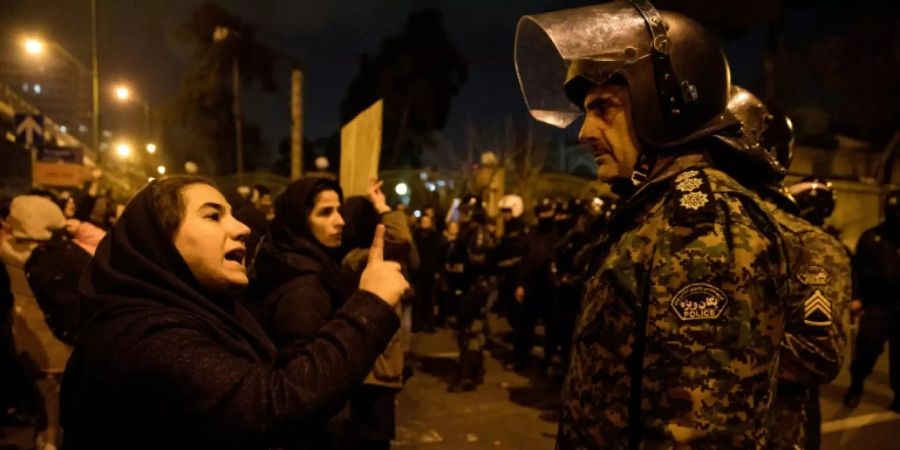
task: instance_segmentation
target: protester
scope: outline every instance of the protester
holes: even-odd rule
[[[33,382],[37,384],[43,403],[46,423],[38,429],[36,444],[38,450],[56,449],[59,441],[59,377],[63,372],[71,350],[56,337],[48,326],[44,313],[38,303],[26,277],[25,265],[35,248],[52,237],[54,231],[62,229],[65,224],[64,214],[56,204],[47,197],[35,195],[24,195],[13,198],[8,219],[12,229],[11,235],[0,243],[0,255],[10,278],[15,305],[13,316],[13,335],[17,353],[30,373]]]
[[[233,218],[223,195],[201,178],[178,177],[151,182],[133,198],[99,248],[82,283],[82,323],[72,358],[63,379],[62,398],[64,449],[259,449],[311,442],[321,418],[328,416],[361,381],[398,327],[393,309],[407,285],[395,265],[381,261],[382,234],[376,236],[368,265],[356,290],[335,315],[292,353],[292,357],[279,361],[275,347],[258,324],[235,299],[248,282],[243,263],[247,228]]]

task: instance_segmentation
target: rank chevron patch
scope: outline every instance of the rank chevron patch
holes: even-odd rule
[[[832,321],[832,314],[831,303],[818,288],[812,295],[805,300],[804,305],[804,324],[811,326],[830,326]]]

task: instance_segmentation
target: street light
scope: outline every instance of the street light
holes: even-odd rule
[[[99,160],[100,156],[100,138],[99,83],[99,73],[96,43],[96,0],[91,0],[92,16],[92,66],[90,70],[92,78],[92,146]],[[51,47],[54,52],[59,54],[69,62],[87,73],[88,69],[79,60],[72,55],[63,47],[56,42],[52,41],[48,41],[35,37],[26,37],[22,39],[22,45],[25,52],[30,56],[35,58],[43,55],[47,47]]]
[[[157,148],[156,144],[152,143],[148,143],[146,146],[146,149],[149,154],[153,154],[156,152]]]
[[[164,166],[161,165],[157,167],[157,171],[160,176],[161,176],[165,175],[167,168]]]
[[[270,47],[265,47],[266,52],[274,55],[290,63],[293,67],[291,73],[291,100],[290,104],[291,118],[291,132],[290,136],[291,150],[291,179],[299,179],[303,172],[303,143],[303,95],[302,91],[303,79],[303,74],[300,68],[301,64],[292,56],[286,53]],[[243,180],[243,146],[242,139],[243,129],[240,94],[240,71],[237,52],[232,61],[233,114],[235,119],[237,170],[240,179]],[[239,32],[226,26],[216,26],[212,35],[213,43],[221,43],[233,39],[243,39],[243,35]]]
[[[132,153],[132,148],[130,144],[124,142],[116,144],[115,149],[116,153],[120,158],[125,159],[129,158]]]
[[[232,112],[235,123],[235,131],[236,171],[238,175],[240,184],[243,184],[243,123],[241,103],[240,78],[240,71],[238,55],[236,52],[232,57]],[[233,36],[236,38],[241,38],[241,33],[223,26],[216,26],[212,35],[214,43],[221,43]]]
[[[129,88],[125,86],[119,85],[114,88],[114,93],[115,91],[116,98],[122,101],[126,101],[130,99],[131,95],[131,92]]]
[[[42,54],[46,46],[45,42],[37,38],[23,38],[23,46],[25,50],[28,54],[35,55]]]
[[[113,87],[113,90],[115,97],[118,101],[123,103],[132,101],[136,101],[143,107],[144,115],[144,129],[145,137],[149,140],[151,131],[150,118],[150,106],[148,102],[139,96],[135,95],[133,90],[128,86],[124,84],[118,84]]]

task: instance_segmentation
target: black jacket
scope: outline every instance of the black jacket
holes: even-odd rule
[[[328,414],[356,384],[360,383],[399,325],[394,310],[375,296],[358,291],[289,363],[278,364],[274,345],[244,308],[232,299],[205,296],[160,224],[151,200],[153,182],[137,194],[111,232],[104,238],[82,281],[81,327],[62,383],[61,402],[64,436],[63,449],[264,449],[302,441],[323,414]]]
[[[900,232],[891,233],[886,222],[864,232],[859,239],[855,254],[852,260],[853,271],[860,298],[865,305],[879,305],[900,312],[900,236]]]
[[[65,230],[57,230],[51,239],[36,247],[26,262],[25,269],[30,287],[45,316],[46,322],[56,338],[67,344],[72,345],[77,325],[78,313],[77,309],[79,296],[78,287],[80,278],[91,260],[91,255],[67,237]]]

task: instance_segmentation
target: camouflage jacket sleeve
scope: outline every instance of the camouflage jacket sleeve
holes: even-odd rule
[[[797,225],[798,219],[779,219],[780,223],[786,222],[791,243],[791,290],[788,298],[784,338],[781,345],[782,350],[780,376],[781,380],[806,384],[822,384],[830,382],[838,373],[843,363],[843,352],[846,342],[844,314],[851,295],[851,278],[850,261],[843,246],[828,234],[804,222]]]
[[[643,409],[654,408],[656,424],[644,420],[644,426],[660,429],[664,441],[687,444],[695,448],[753,448],[767,439],[764,418],[773,395],[784,322],[784,296],[789,292],[786,248],[776,222],[759,205],[757,198],[720,172],[706,169],[692,179],[684,174],[676,179],[674,194],[666,206],[670,220],[669,226],[659,237],[653,257],[650,281],[650,306],[647,324],[647,347]],[[711,185],[711,193],[704,192],[707,182]],[[698,177],[702,183],[687,182]]]

